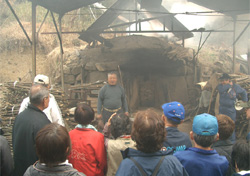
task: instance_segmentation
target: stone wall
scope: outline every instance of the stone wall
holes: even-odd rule
[[[107,80],[107,73],[113,71],[117,73],[119,77],[119,82],[125,89],[127,94],[129,106],[131,110],[134,110],[141,106],[150,107],[150,106],[157,107],[163,103],[169,101],[179,101],[184,104],[189,102],[188,90],[193,86],[194,71],[193,50],[186,48],[184,48],[180,45],[168,42],[168,41],[153,37],[135,36],[130,36],[126,37],[121,37],[110,40],[113,46],[112,48],[109,48],[104,45],[97,46],[96,48],[86,48],[81,50],[77,49],[64,49],[64,72],[65,86],[67,90],[71,86],[86,83],[92,83],[101,80]],[[54,82],[60,84],[61,81],[59,63],[59,51],[58,49],[49,54],[51,65],[51,72],[52,78],[55,77]],[[69,96],[69,91],[65,93]]]

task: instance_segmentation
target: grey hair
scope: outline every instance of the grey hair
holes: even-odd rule
[[[118,77],[117,73],[112,71],[113,72],[109,72],[108,75],[108,76],[112,75],[116,75],[116,77]]]
[[[30,90],[30,96],[29,94],[30,102],[31,104],[36,105],[40,105],[43,101],[43,99],[49,96],[49,92],[48,88],[40,84],[35,84],[37,85],[33,85]]]
[[[199,145],[203,147],[210,147],[215,141],[216,143],[217,134],[215,135],[209,136],[199,135],[195,133],[193,133],[194,141]]]

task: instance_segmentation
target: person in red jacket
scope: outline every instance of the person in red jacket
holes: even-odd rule
[[[89,106],[85,104],[80,104],[82,105],[78,105],[75,111],[75,120],[78,124],[75,129],[71,130],[69,133],[72,144],[72,149],[70,154],[68,158],[69,161],[73,166],[76,169],[80,172],[82,172],[88,176],[104,176],[107,171],[107,155],[104,143],[104,136],[96,130],[94,126],[90,125],[91,121],[94,120],[94,110]]]

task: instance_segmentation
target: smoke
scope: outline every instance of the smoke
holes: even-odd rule
[[[178,13],[174,18],[178,19],[189,31],[196,30],[203,28],[206,30],[212,30],[217,32],[212,32],[211,35],[207,32],[199,33],[201,32],[193,32],[194,36],[193,38],[187,39],[185,41],[185,46],[197,49],[201,38],[202,43],[208,35],[210,35],[206,42],[204,46],[223,47],[223,48],[232,49],[234,41],[233,36],[234,22],[232,17],[219,13],[200,13],[203,12],[211,12],[215,10],[209,9],[187,1],[188,0],[162,0],[162,6],[163,6],[172,13]],[[236,54],[243,54],[247,53],[247,49],[250,32],[250,30],[246,30],[244,34],[241,36],[236,44]],[[249,13],[244,15],[238,15],[236,25],[236,32],[235,34],[236,38],[240,35],[243,30],[248,23],[250,18]],[[162,30],[162,24],[156,20],[153,21],[145,22],[144,21],[141,25],[142,30]],[[144,33],[140,35],[154,36],[161,37],[159,36],[168,37],[171,41],[171,38],[174,38],[174,35],[170,33],[154,33],[146,34]],[[135,24],[131,26],[126,30],[136,30]],[[149,18],[151,17],[150,13],[145,13],[146,17]],[[138,24],[137,29],[140,29]]]
[[[230,16],[225,16],[224,14],[216,13],[210,13],[206,14],[200,13],[191,15],[189,14],[182,14],[184,15],[179,14],[175,16],[176,18],[190,30],[204,28],[207,30],[224,31],[232,31],[234,26],[233,18]],[[163,5],[169,8],[171,5],[170,12],[175,13],[196,12],[200,12],[213,11],[213,9],[209,9],[195,4],[191,2],[187,2],[186,0],[178,0],[180,1],[172,0],[163,0]],[[206,43],[206,45],[218,46],[219,47],[232,48],[234,40],[233,39],[233,32],[212,32]],[[249,36],[249,32],[250,30],[246,30],[240,38],[236,44],[236,54],[243,54],[247,53],[247,49]],[[244,15],[238,15],[236,25],[236,32],[235,34],[236,38],[239,36],[249,21],[250,17],[248,13]],[[195,32],[193,38],[185,40],[185,43],[187,47],[197,48],[201,35],[201,33]],[[203,41],[209,33],[203,33],[202,37]]]

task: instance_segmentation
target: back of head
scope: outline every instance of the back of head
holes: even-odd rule
[[[89,105],[85,104],[79,104],[75,110],[75,121],[80,124],[85,125],[90,124],[94,119],[95,111],[94,113],[93,107],[92,109]]]
[[[185,110],[182,104],[178,102],[175,101],[175,102],[166,103],[162,105],[163,112],[169,123],[174,124],[172,125],[177,125],[181,123],[182,119],[183,121],[185,117]]]
[[[246,171],[250,170],[250,164],[249,160],[250,154],[250,147],[249,142],[248,142],[242,140],[238,141],[233,145],[232,156],[232,163],[236,169],[236,164],[239,171],[245,170]]]
[[[52,123],[52,124],[47,125],[42,129],[39,131],[36,137],[36,151],[39,158],[40,163],[45,163],[48,167],[52,167],[57,165],[62,162],[66,161],[67,157],[69,154],[71,149],[71,145],[70,138],[68,132],[65,127],[62,126],[56,123]]]
[[[192,129],[194,138],[194,141],[199,145],[203,147],[209,147],[215,142],[217,138],[218,128],[218,123],[216,117],[213,116],[209,114],[203,113],[205,114],[201,114],[194,117]]]
[[[42,103],[44,98],[49,97],[49,92],[48,88],[38,84],[37,85],[33,85],[30,90],[30,96],[29,94],[30,102],[31,104],[36,105],[40,105]]]
[[[160,116],[154,111],[150,109],[143,111],[139,111],[136,115],[133,124],[131,136],[132,136],[132,139],[136,141],[136,145],[137,149],[143,152],[148,153],[152,153],[158,151],[162,148],[166,135],[165,125],[164,122]]]
[[[116,115],[112,117],[111,121],[111,125],[110,127],[112,136],[116,139],[117,138],[121,136],[122,135],[129,135],[131,132],[131,122],[128,116],[124,115],[124,113],[119,113],[121,114],[116,114]]]
[[[232,134],[234,130],[235,126],[235,124],[233,120],[228,116],[223,114],[220,114],[216,116],[218,123],[219,130],[218,128],[219,135],[219,139],[221,140],[225,140],[229,139],[229,138]]]

